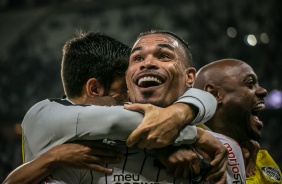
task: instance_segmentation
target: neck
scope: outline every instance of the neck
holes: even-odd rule
[[[86,104],[86,99],[82,97],[78,97],[70,98],[68,97],[70,101],[71,101],[75,104]]]
[[[248,140],[243,138],[247,136],[241,135],[240,131],[241,132],[242,132],[240,126],[239,128],[231,121],[226,120],[222,119],[224,117],[217,118],[215,114],[214,117],[205,123],[205,124],[211,131],[222,134],[229,137],[233,139],[239,143],[243,142],[243,141]]]
[[[91,97],[79,96],[81,97],[69,98],[73,103],[77,104],[94,105],[104,106],[108,106],[123,105],[123,103],[116,101],[113,97],[107,96],[99,96]]]

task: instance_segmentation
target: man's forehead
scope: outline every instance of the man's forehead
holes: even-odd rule
[[[143,36],[136,41],[133,47],[133,48],[138,46],[147,45],[152,45],[157,44],[155,45],[162,44],[168,44],[174,46],[172,47],[177,47],[179,46],[179,42],[173,38],[168,35],[162,34],[149,34],[151,35],[147,35]]]
[[[247,77],[251,76],[256,77],[256,75],[252,68],[248,65],[244,63],[242,63],[242,64],[234,66],[229,66],[231,67],[225,68],[224,72],[225,70],[226,77],[230,77],[235,79],[233,80],[242,80],[246,78]]]

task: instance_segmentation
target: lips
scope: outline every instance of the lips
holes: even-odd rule
[[[138,75],[135,81],[135,84],[140,87],[143,88],[147,88],[151,87],[158,86],[162,85],[165,81],[165,76],[157,72],[145,72],[143,73]]]
[[[157,79],[159,78],[153,77],[144,77],[140,78],[137,82],[137,85],[140,87],[147,88],[145,87],[158,86],[162,84],[161,80]]]
[[[255,104],[253,108],[251,114],[252,114],[252,118],[255,122],[259,123],[257,124],[259,129],[261,129],[263,126],[263,122],[258,118],[259,112],[265,108],[264,102],[260,102],[256,104]]]
[[[252,110],[252,114],[254,115],[258,115],[259,112],[265,108],[265,106],[263,102],[258,102],[260,103],[255,104]]]

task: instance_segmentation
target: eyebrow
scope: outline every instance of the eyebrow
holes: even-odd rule
[[[245,81],[246,80],[251,77],[253,79],[257,81],[258,81],[258,76],[254,74],[250,73],[251,74],[247,74],[244,78],[243,80]]]
[[[170,46],[172,45],[166,44],[157,44],[157,47],[163,48],[167,48],[172,51],[176,50],[173,48],[175,47]],[[135,52],[143,49],[143,47],[136,47],[132,49],[131,54]]]
[[[139,50],[142,50],[142,47],[136,47],[132,49],[130,54],[131,54]]]

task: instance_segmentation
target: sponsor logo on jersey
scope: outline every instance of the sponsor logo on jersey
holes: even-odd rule
[[[237,160],[236,156],[232,148],[233,147],[229,145],[231,144],[225,143],[224,142],[224,146],[227,148],[228,152],[228,155],[227,160],[228,158],[228,163],[227,163],[232,172],[233,176],[233,180],[232,183],[243,183],[242,177],[240,173],[239,163]]]
[[[113,184],[171,184],[173,183],[162,182],[146,181],[142,180],[139,174],[134,174],[130,173],[126,174],[120,173],[118,174],[114,174],[113,177]]]
[[[281,176],[278,169],[276,167],[266,166],[262,166],[261,168],[263,172],[264,175],[269,178],[278,182],[281,182]]]

